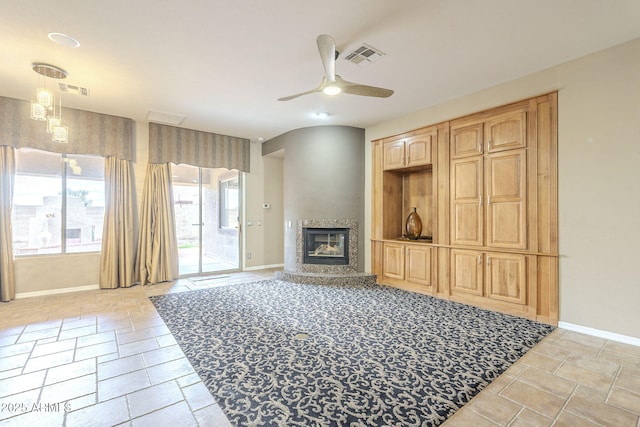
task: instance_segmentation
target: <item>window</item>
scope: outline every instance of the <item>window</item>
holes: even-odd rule
[[[232,178],[234,179],[222,180],[219,183],[220,193],[220,228],[236,228],[238,221],[238,178]]]
[[[14,251],[16,255],[89,252],[100,251],[104,216],[104,159],[98,156],[78,155],[65,155],[32,149],[16,149],[16,170],[12,218]]]

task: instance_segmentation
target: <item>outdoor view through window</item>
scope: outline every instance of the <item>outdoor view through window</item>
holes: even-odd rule
[[[104,159],[98,156],[76,155],[65,155],[32,149],[16,149],[16,171],[13,201],[13,247],[16,255],[53,254],[100,251],[103,225],[105,199],[104,192]]]

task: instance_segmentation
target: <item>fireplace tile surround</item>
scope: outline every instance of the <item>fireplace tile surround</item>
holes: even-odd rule
[[[358,259],[358,221],[354,219],[297,219],[296,224],[296,271],[286,271],[276,272],[276,278],[280,280],[297,283],[318,284],[333,284],[338,285],[348,283],[352,284],[356,283],[369,284],[376,283],[376,275],[357,271]],[[348,228],[348,255],[349,261],[348,265],[304,264],[304,228]]]
[[[357,272],[358,254],[358,224],[357,220],[351,219],[299,219],[296,223],[296,271],[300,272],[317,273],[346,273]],[[336,265],[304,264],[304,228],[345,228],[349,230],[348,235],[349,265]]]

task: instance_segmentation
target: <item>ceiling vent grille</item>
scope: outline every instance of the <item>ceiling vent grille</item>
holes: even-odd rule
[[[170,113],[153,110],[150,109],[146,111],[145,117],[148,121],[156,123],[165,124],[176,126],[181,124],[186,119],[186,115],[181,115]]]
[[[371,63],[376,61],[385,54],[385,53],[363,42],[363,45],[355,50],[351,53],[346,56],[345,59],[361,67],[365,67]]]
[[[78,86],[65,83],[59,82],[59,88],[61,92],[85,96],[89,96],[90,92],[88,88]]]

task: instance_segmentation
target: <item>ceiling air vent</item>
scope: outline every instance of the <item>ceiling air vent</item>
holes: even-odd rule
[[[146,111],[145,117],[148,121],[156,123],[165,124],[176,126],[180,124],[185,120],[186,116],[170,113],[153,110],[150,109]]]
[[[346,56],[345,59],[361,67],[364,67],[377,60],[385,54],[385,53],[363,42],[363,45],[355,50],[351,53]]]
[[[59,88],[61,92],[85,96],[89,96],[90,92],[88,88],[78,86],[65,83],[59,82]]]

